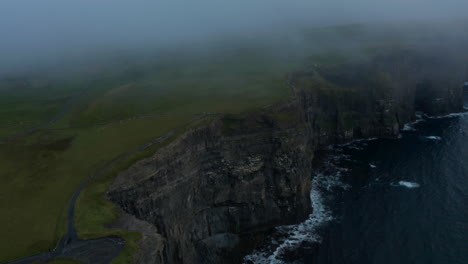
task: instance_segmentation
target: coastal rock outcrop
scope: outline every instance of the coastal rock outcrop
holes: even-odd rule
[[[252,247],[248,245],[256,242],[255,234],[264,232],[277,225],[295,222],[306,218],[310,210],[309,194],[311,169],[310,162],[312,157],[305,151],[307,144],[307,137],[297,130],[275,130],[275,125],[268,117],[259,115],[245,120],[218,120],[207,126],[193,129],[157,152],[154,156],[138,162],[126,171],[120,173],[109,191],[109,198],[118,204],[125,212],[154,225],[164,239],[163,250],[155,263],[239,263],[242,255]]]
[[[403,51],[376,57],[369,61],[358,63],[328,66],[319,66],[289,74],[288,82],[293,91],[293,99],[286,104],[239,116],[224,116],[204,126],[190,129],[171,143],[161,148],[152,156],[136,163],[126,170],[119,173],[108,192],[108,198],[120,207],[127,214],[137,219],[116,225],[127,229],[144,224],[152,228],[132,228],[143,233],[150,232],[146,237],[155,237],[152,248],[138,254],[152,254],[153,258],[136,258],[134,262],[147,264],[155,263],[240,263],[243,256],[257,246],[265,233],[278,225],[296,223],[306,218],[312,209],[309,196],[314,152],[319,148],[329,144],[345,142],[356,138],[396,136],[404,124],[413,120],[415,111],[422,111],[432,114],[442,114],[460,110],[462,106],[463,75],[458,64],[451,61],[410,51]]]

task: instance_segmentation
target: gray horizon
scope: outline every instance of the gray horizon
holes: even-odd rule
[[[227,36],[245,36],[286,31],[296,28],[353,23],[397,23],[403,21],[434,21],[467,19],[468,1],[456,0],[437,1],[433,0],[394,0],[390,2],[382,0],[359,0],[349,1],[341,0],[315,1],[297,0],[283,1],[279,0],[235,1],[227,2],[211,0],[192,1],[106,0],[97,1],[87,0],[74,1],[46,0],[38,1],[22,0],[0,2],[0,33],[3,37],[0,43],[0,69],[10,71],[33,64],[65,58],[92,56],[97,53],[121,50],[136,50],[146,47],[157,48],[190,43],[206,43]]]

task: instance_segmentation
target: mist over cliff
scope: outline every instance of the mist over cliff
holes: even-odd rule
[[[0,72],[10,72],[27,68],[44,68],[45,63],[69,61],[75,59],[93,58],[137,51],[141,52],[156,51],[169,47],[180,46],[179,50],[196,46],[204,46],[223,39],[249,39],[264,36],[281,38],[286,32],[290,36],[304,28],[353,23],[401,23],[401,27],[406,27],[420,22],[438,24],[445,20],[462,21],[468,6],[468,2],[461,0],[438,1],[434,0],[412,0],[376,1],[366,0],[346,1],[340,0],[326,1],[322,0],[314,1],[301,0],[285,1],[278,0],[236,1],[216,1],[212,0],[190,1],[157,1],[141,0],[133,1],[115,0],[93,1],[89,0],[71,1],[46,0],[41,1],[20,0],[16,1],[1,1],[0,6],[0,34],[2,38],[0,45]],[[449,26],[441,32],[451,31],[453,26]],[[347,45],[346,41],[342,40],[342,45]]]

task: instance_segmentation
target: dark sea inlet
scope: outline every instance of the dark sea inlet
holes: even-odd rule
[[[468,263],[468,113],[450,115],[443,117],[423,117],[417,122],[407,125],[398,139],[380,139],[361,141],[346,145],[334,147],[326,169],[315,177],[315,188],[311,194],[315,210],[307,221],[298,225],[278,228],[268,245],[246,257],[246,262],[261,263],[378,264],[443,263],[464,264]]]

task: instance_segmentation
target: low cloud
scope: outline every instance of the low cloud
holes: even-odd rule
[[[467,17],[468,0],[447,0],[443,1],[429,0],[246,0],[229,1],[209,0],[188,1],[174,0],[170,1],[162,0],[81,0],[77,1],[67,0],[8,0],[0,2],[0,34],[2,38],[0,42],[0,68],[11,69],[43,61],[52,60],[68,57],[76,57],[122,49],[130,50],[145,47],[162,47],[182,43],[197,43],[209,41],[227,36],[248,36],[269,32],[273,33],[301,27],[349,23],[416,21],[420,20],[435,21]]]

